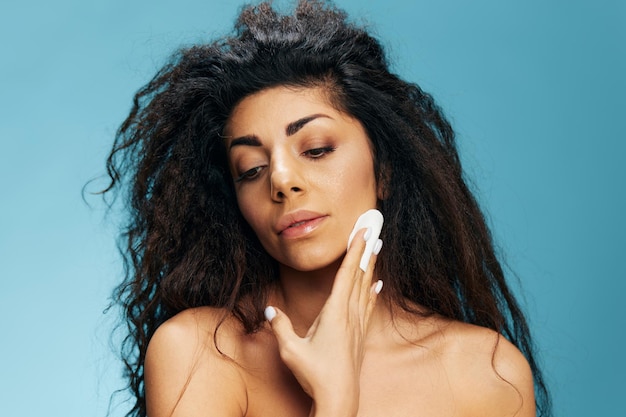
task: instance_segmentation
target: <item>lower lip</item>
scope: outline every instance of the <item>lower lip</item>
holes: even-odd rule
[[[322,216],[314,219],[309,220],[299,225],[294,227],[290,227],[284,230],[279,235],[284,238],[291,239],[299,238],[305,236],[309,234],[313,231],[325,220],[326,216]]]

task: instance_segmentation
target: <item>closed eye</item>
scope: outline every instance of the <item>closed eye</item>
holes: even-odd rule
[[[264,167],[265,166],[259,166],[248,170],[243,173],[238,177],[235,180],[235,182],[239,182],[248,180],[252,180],[259,176],[259,174]]]
[[[310,149],[302,153],[304,155],[314,159],[320,158],[334,151],[335,151],[336,148],[331,146],[327,146],[327,147],[316,148]]]

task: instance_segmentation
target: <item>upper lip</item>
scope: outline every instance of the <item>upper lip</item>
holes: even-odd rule
[[[300,210],[294,212],[288,213],[282,216],[278,221],[275,226],[278,234],[282,233],[286,229],[293,226],[295,224],[302,222],[316,219],[320,217],[326,216],[317,212],[306,210]]]

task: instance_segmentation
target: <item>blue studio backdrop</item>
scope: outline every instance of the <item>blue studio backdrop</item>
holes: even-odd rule
[[[503,258],[520,279],[514,286],[530,319],[558,416],[626,415],[626,362],[623,351],[626,317],[619,304],[626,289],[626,269],[621,257],[626,247],[625,145],[626,3],[622,1],[560,0],[539,1],[477,0],[408,1],[336,0],[354,19],[367,21],[386,46],[395,71],[433,94],[452,122],[458,134],[463,161],[488,217]],[[122,417],[128,409],[121,396],[109,403],[111,392],[122,387],[121,366],[113,352],[119,340],[110,339],[115,313],[104,314],[110,293],[122,275],[122,266],[115,247],[117,214],[108,214],[98,196],[81,197],[82,186],[95,177],[95,188],[103,184],[104,161],[117,128],[129,109],[133,92],[146,83],[176,47],[228,33],[241,4],[227,0],[125,1],[26,0],[1,2],[0,15],[0,416]]]

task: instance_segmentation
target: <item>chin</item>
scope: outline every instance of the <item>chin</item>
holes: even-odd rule
[[[309,272],[313,272],[322,271],[330,268],[333,269],[337,269],[340,265],[345,254],[343,254],[339,257],[324,257],[312,255],[307,257],[307,259],[294,259],[284,262],[279,262],[286,267],[293,270],[306,273]]]

